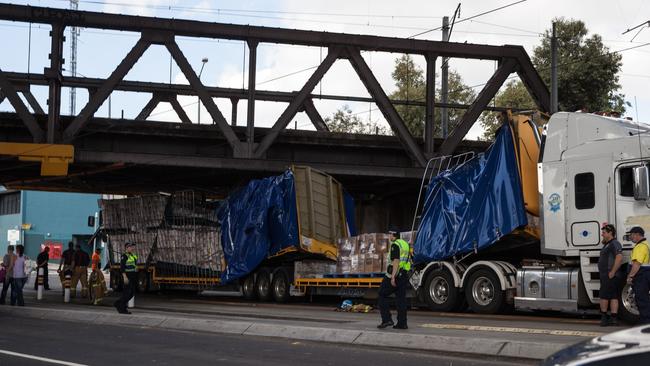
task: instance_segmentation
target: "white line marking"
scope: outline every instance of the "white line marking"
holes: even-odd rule
[[[54,364],[69,366],[88,366],[88,365],[70,362],[52,359],[36,356],[25,354],[18,353],[4,350],[0,350],[0,354],[4,354],[12,356],[25,358]]]
[[[500,332],[535,334],[542,334],[566,336],[596,337],[605,334],[598,332],[579,331],[563,330],[541,329],[517,328],[511,327],[478,326],[452,324],[424,324],[420,326],[426,328],[443,329],[466,330]]]

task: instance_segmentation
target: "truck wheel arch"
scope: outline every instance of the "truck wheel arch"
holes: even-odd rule
[[[493,261],[481,260],[470,265],[464,272],[460,284],[460,286],[464,288],[467,280],[473,272],[482,267],[486,267],[494,272],[499,280],[501,287],[504,291],[510,289],[516,288],[516,277],[517,271],[515,267],[508,262],[500,261]]]
[[[449,271],[452,276],[454,283],[454,287],[462,287],[462,281],[461,274],[463,268],[456,268],[452,263],[445,261],[435,261],[428,264],[421,272],[422,274],[419,279],[418,284],[418,288],[422,287],[427,278],[430,271],[437,268],[441,267],[445,268]]]

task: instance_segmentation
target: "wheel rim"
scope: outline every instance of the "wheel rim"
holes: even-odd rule
[[[246,296],[250,296],[253,292],[253,282],[254,284],[253,278],[254,277],[250,276],[244,281],[243,287],[243,291]]]
[[[621,299],[622,304],[625,309],[630,313],[638,317],[639,313],[638,308],[635,301],[634,294],[633,290],[631,285],[626,284],[622,290]]]
[[[281,299],[285,297],[286,295],[286,281],[284,277],[285,276],[280,275],[280,276],[275,282],[274,290],[277,297]]]
[[[494,286],[492,282],[489,278],[481,276],[474,281],[472,288],[472,296],[474,300],[478,305],[485,306],[489,305],[494,299]]]
[[[263,276],[260,280],[258,286],[259,293],[261,297],[265,297],[268,295],[269,291],[269,282],[267,277]]]
[[[446,279],[442,277],[436,276],[431,282],[429,290],[429,294],[434,303],[439,304],[443,304],[448,301],[449,293],[449,285]]]

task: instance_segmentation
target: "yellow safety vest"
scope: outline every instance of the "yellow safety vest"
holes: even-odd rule
[[[125,267],[125,272],[137,272],[137,255],[132,253],[126,253],[127,259]]]
[[[400,258],[399,267],[401,270],[408,271],[411,269],[411,264],[409,259],[410,255],[410,247],[406,240],[398,239],[391,244],[393,245],[398,245],[400,252]],[[387,263],[391,263],[390,253],[389,251]],[[386,275],[390,277],[391,273],[388,273]]]

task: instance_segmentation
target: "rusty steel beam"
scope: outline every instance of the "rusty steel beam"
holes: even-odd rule
[[[46,111],[44,111],[35,97],[32,93],[29,87],[30,86],[27,86],[20,91],[23,95],[28,103],[32,108],[35,114],[39,114],[44,115]]]
[[[146,120],[161,101],[162,99],[159,93],[153,93],[151,98],[136,117],[135,116],[135,120],[142,120],[142,121]]]
[[[275,140],[279,134],[281,130],[285,129],[292,117],[293,118],[316,85],[337,59],[341,53],[341,48],[337,47],[329,49],[326,57],[304,85],[267,134],[263,138],[255,152],[255,157],[259,158],[264,155],[267,150]]]
[[[177,36],[216,38],[246,41],[252,39],[265,43],[274,43],[326,47],[333,45],[350,46],[363,50],[418,54],[434,53],[446,57],[498,60],[507,57],[516,57],[526,51],[520,46],[496,46],[387,37],[301,30],[195,21],[191,20],[171,19],[113,14],[106,13],[8,4],[1,4],[0,9],[0,19],[6,20],[47,24],[59,22],[67,26],[139,32],[146,30],[172,32]]]
[[[116,86],[115,90],[132,92],[153,93],[157,92],[164,93],[168,92],[180,95],[197,95],[190,85],[184,84],[174,84],[151,82],[123,80]],[[248,90],[239,88],[206,87],[206,91],[214,98],[241,99],[247,99]],[[256,90],[256,100],[289,103],[295,97],[296,92],[273,91],[267,90]],[[106,79],[74,77],[64,77],[62,86],[89,89],[97,89]],[[24,83],[34,85],[48,85],[42,74],[33,74],[5,72],[9,80],[15,83]],[[341,95],[311,94],[307,98],[314,100],[333,100],[368,103],[377,103],[373,97],[365,97]],[[399,105],[405,105],[426,107],[426,101],[390,99],[392,104]],[[454,103],[435,103],[434,107],[445,107],[453,109],[468,109],[470,105]],[[485,110],[500,112],[508,110],[518,111],[518,109],[488,106]]]
[[[131,69],[151,44],[151,41],[143,35],[138,41],[109,77],[89,100],[79,114],[67,128],[64,132],[63,137],[66,142],[72,141],[87,122],[94,114],[104,102],[117,85]]]
[[[378,107],[406,150],[412,158],[423,168],[426,164],[426,160],[420,148],[409,131],[404,122],[384,91],[380,84],[363,58],[358,49],[347,48],[347,54],[352,65],[371,96],[376,100]]]
[[[451,155],[484,110],[486,105],[492,100],[509,75],[516,70],[517,62],[513,59],[506,59],[500,63],[500,65],[479,94],[470,108],[466,111],[461,120],[452,133],[443,143],[439,151],[440,155]]]
[[[61,95],[61,85],[63,62],[63,44],[65,39],[64,34],[65,26],[59,22],[53,22],[51,32],[50,30],[51,46],[49,57],[50,61],[50,66],[43,71],[48,81],[49,88],[48,101],[47,143],[57,143],[61,136],[60,123]]]
[[[192,124],[191,120],[179,102],[176,95],[170,95],[166,101],[170,103],[175,112],[176,112],[182,123],[187,124]]]
[[[185,56],[180,49],[178,45],[172,37],[166,39],[165,45],[194,90],[195,90],[210,115],[228,142],[233,151],[233,155],[238,157],[241,156],[241,142],[227,122],[216,104],[192,68]]]
[[[41,129],[36,120],[25,105],[15,89],[2,70],[0,68],[0,87],[3,93],[9,101],[25,125],[29,130],[33,138],[34,142],[41,142],[44,137],[44,131]]]
[[[318,111],[315,107],[311,99],[307,99],[303,104],[303,109],[318,132],[319,131],[329,131],[329,128]]]

